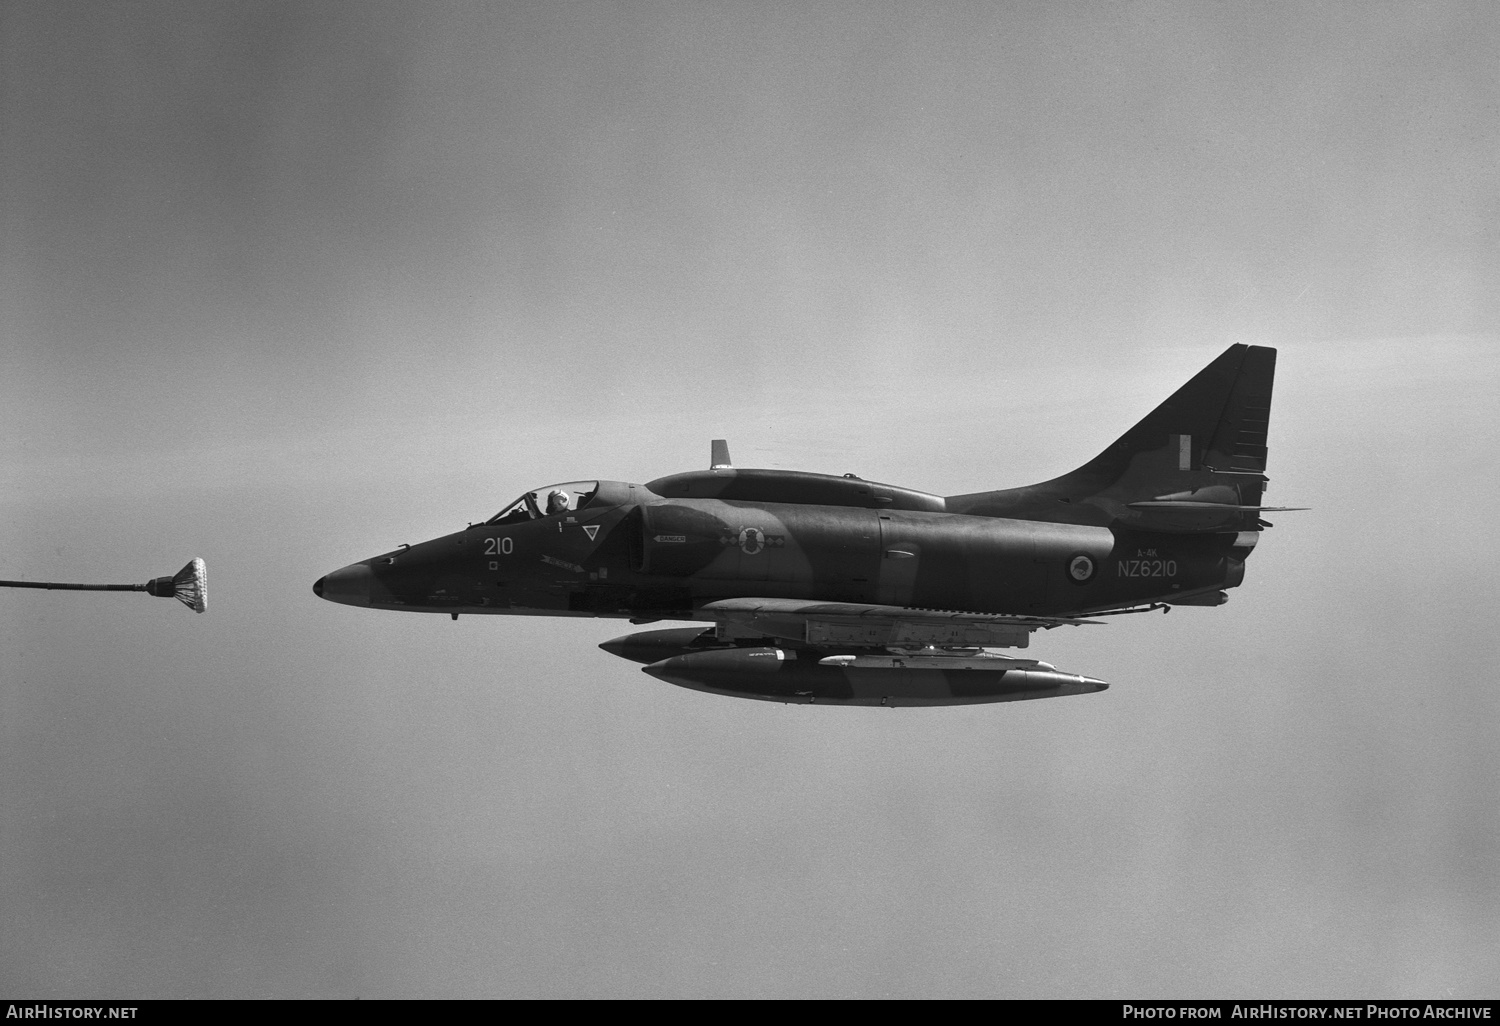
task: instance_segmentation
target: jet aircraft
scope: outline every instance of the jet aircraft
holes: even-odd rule
[[[1217,606],[1243,581],[1245,562],[1267,524],[1263,502],[1275,349],[1234,344],[1094,459],[1068,474],[1025,487],[942,496],[856,477],[734,467],[724,440],[711,443],[711,467],[637,484],[605,480],[569,482],[528,491],[490,518],[448,535],[374,556],[333,571],[313,584],[314,594],[334,602],[375,609],[433,613],[615,617],[641,624],[665,620],[697,625],[627,634],[599,646],[669,683],[705,692],[789,703],[920,706],[1000,702],[1093,693],[1109,685],[1018,654],[1035,631],[1102,622],[1095,617],[1182,605]]]

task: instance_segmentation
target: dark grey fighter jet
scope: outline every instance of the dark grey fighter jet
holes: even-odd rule
[[[1032,632],[1099,621],[1092,617],[1179,605],[1218,606],[1243,579],[1245,562],[1265,526],[1262,506],[1275,351],[1266,347],[1232,346],[1093,460],[1061,477],[1031,486],[945,497],[848,476],[734,468],[724,441],[713,442],[711,468],[634,484],[612,481],[569,482],[529,491],[482,524],[342,567],[317,581],[313,592],[327,600],[360,607],[417,612],[617,617],[639,624],[663,620],[696,621],[698,625],[628,634],[600,646],[670,683],[712,693],[786,702],[868,705],[946,705],[1031,699],[1097,692],[1108,685],[1005,650],[1025,649]]]

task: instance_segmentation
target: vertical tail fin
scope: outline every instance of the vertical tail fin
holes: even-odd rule
[[[1274,349],[1239,344],[1229,348],[1087,465],[1067,476],[1088,475],[1106,487],[1131,476],[1137,463],[1162,464],[1167,471],[1207,471],[1260,477],[1266,470],[1267,437],[1276,354]],[[1153,453],[1164,453],[1165,460],[1143,459]]]
[[[1095,458],[1073,472],[1034,486],[949,498],[949,511],[1083,523],[1135,522],[1144,528],[1162,530],[1245,530],[1259,527],[1258,512],[1266,481],[1267,438],[1276,355],[1275,349],[1239,344],[1230,347]]]

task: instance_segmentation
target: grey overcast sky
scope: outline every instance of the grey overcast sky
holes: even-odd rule
[[[0,613],[0,991],[32,997],[1052,997],[1495,997],[1500,956],[1500,660],[1496,654],[1500,401],[1500,5],[1473,3],[15,3],[0,4],[0,578],[131,582],[206,558],[212,597],[204,617],[142,596],[3,591]],[[738,464],[858,474],[944,494],[1031,483],[1082,464],[1231,343],[1279,348],[1268,500],[1315,510],[1277,516],[1229,604],[1043,635],[1033,653],[1115,685],[1098,696],[988,707],[904,711],[786,707],[680,691],[596,649],[621,622],[402,616],[320,603],[310,583],[345,562],[461,527],[544,482],[600,477],[638,481],[707,464],[709,438],[727,437]]]

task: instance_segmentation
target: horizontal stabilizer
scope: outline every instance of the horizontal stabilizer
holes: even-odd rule
[[[1129,508],[1142,510],[1155,509],[1183,510],[1213,512],[1263,512],[1307,511],[1311,508],[1303,507],[1283,507],[1186,501],[1140,501],[1127,504]]]

